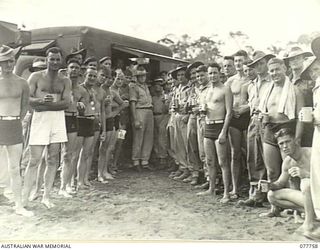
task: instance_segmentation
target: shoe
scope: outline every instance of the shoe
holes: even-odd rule
[[[193,186],[197,185],[198,181],[198,177],[192,177],[192,181],[189,183]]]
[[[172,172],[169,176],[169,178],[173,178],[181,175],[183,172],[179,170],[175,171],[177,172]]]
[[[243,206],[254,207],[255,205],[255,201],[252,199],[248,198],[247,200],[239,200],[237,203],[238,206]]]
[[[172,179],[177,180],[182,180],[188,177],[189,175],[190,174],[186,171],[185,171],[179,176],[177,176]]]
[[[192,177],[190,174],[190,176],[182,180],[184,183],[187,183],[192,181]]]

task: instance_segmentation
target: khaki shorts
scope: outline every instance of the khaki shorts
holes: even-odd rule
[[[43,112],[34,112],[32,118],[30,132],[29,145],[48,145],[54,143],[60,143],[67,142],[67,136],[64,111],[45,111]]]

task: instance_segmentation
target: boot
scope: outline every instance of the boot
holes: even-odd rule
[[[176,180],[182,180],[188,177],[189,175],[189,171],[185,170],[184,170],[182,174],[179,176],[174,177],[173,179]]]

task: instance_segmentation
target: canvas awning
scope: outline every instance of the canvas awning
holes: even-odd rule
[[[163,55],[142,50],[129,47],[121,45],[113,44],[112,47],[113,49],[128,53],[134,55],[138,57],[148,57],[154,60],[155,60],[174,63],[179,64],[188,64],[189,62],[185,60],[175,58],[168,56]]]

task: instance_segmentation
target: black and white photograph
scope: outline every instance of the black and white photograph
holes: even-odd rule
[[[0,0],[0,242],[52,242],[60,245],[37,246],[40,248],[71,248],[67,243],[107,242],[213,243],[233,242],[244,243],[279,243],[294,243],[301,248],[319,248],[320,235],[320,0],[161,0],[67,0]],[[1,248],[30,248],[26,246],[1,245]]]

